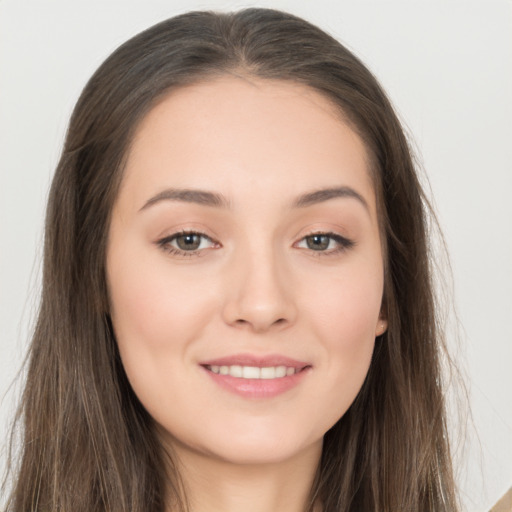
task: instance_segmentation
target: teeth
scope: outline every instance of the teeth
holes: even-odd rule
[[[238,378],[251,379],[271,379],[294,375],[297,370],[293,367],[280,366],[270,367],[256,367],[235,365],[229,366],[224,366],[212,365],[207,368],[214,373],[223,375],[227,375]]]
[[[275,367],[265,367],[260,369],[260,378],[263,379],[273,379],[277,376],[276,375]],[[293,368],[290,369],[294,370]]]
[[[232,377],[242,378],[243,376],[243,370],[242,366],[234,365],[229,367],[229,375],[234,376]]]
[[[260,368],[256,367],[251,367],[245,366],[247,367],[242,367],[242,377],[245,379],[259,379],[260,377]]]
[[[276,367],[276,378],[281,378],[285,376],[286,376],[286,367],[284,366],[280,366]]]

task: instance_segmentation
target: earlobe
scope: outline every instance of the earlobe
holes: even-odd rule
[[[381,316],[380,316],[376,326],[375,335],[377,337],[385,333],[387,329],[388,325],[387,319],[386,319]]]

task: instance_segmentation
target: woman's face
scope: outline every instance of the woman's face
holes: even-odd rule
[[[124,368],[136,395],[161,429],[164,444],[237,463],[281,461],[320,447],[324,433],[348,410],[366,377],[376,337],[384,331],[387,323],[380,315],[383,286],[383,265],[375,198],[364,145],[358,135],[341,119],[327,99],[310,89],[292,83],[225,77],[173,91],[148,114],[139,127],[129,153],[124,178],[114,209],[109,236],[107,268],[112,320]]]

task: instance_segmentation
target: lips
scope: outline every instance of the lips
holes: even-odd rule
[[[239,354],[201,362],[202,366],[213,381],[224,389],[247,398],[271,398],[286,392],[298,385],[311,368],[311,364],[280,355],[258,356],[243,354]]]
[[[284,356],[273,354],[264,356],[260,356],[245,354],[236,354],[229,356],[206,361],[199,363],[203,366],[229,366],[233,365],[259,367],[260,368],[281,366],[292,367],[300,370],[312,364],[300,361]]]

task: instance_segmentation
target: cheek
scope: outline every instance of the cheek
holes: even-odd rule
[[[187,341],[196,330],[202,329],[202,320],[206,318],[213,305],[211,298],[204,290],[200,279],[186,279],[178,272],[170,273],[168,265],[160,264],[135,265],[121,260],[118,265],[113,262],[109,276],[109,283],[111,306],[111,314],[120,344],[142,345],[147,348],[164,350],[169,347],[171,339]],[[138,258],[134,257],[132,261],[136,262]]]
[[[336,346],[340,349],[357,350],[360,344],[366,340],[374,340],[376,325],[380,314],[383,289],[383,279],[380,266],[376,264],[376,271],[372,272],[371,268],[354,266],[338,275],[326,275],[322,281],[317,280],[309,283],[308,290],[304,290],[305,299],[303,309],[309,311],[312,321],[322,333],[319,339],[336,340]]]
[[[316,333],[316,339],[321,340],[324,355],[327,362],[324,372],[326,390],[325,394],[324,411],[328,411],[328,423],[333,424],[346,412],[357,395],[366,377],[370,365],[375,343],[375,331],[380,312],[382,292],[382,278],[378,271],[374,274],[365,269],[360,272],[353,268],[351,272],[337,279],[330,279],[321,290],[318,287],[313,299],[309,301],[309,314]]]
[[[215,303],[211,294],[206,294],[201,280],[186,279],[178,273],[171,274],[167,263],[140,265],[135,254],[129,262],[120,258],[112,259],[109,275],[110,305],[112,322],[122,362],[131,385],[141,401],[149,410],[165,398],[165,393],[173,384],[172,379],[184,378],[183,372],[184,362],[190,359],[189,348],[193,340],[198,338],[213,314]]]

